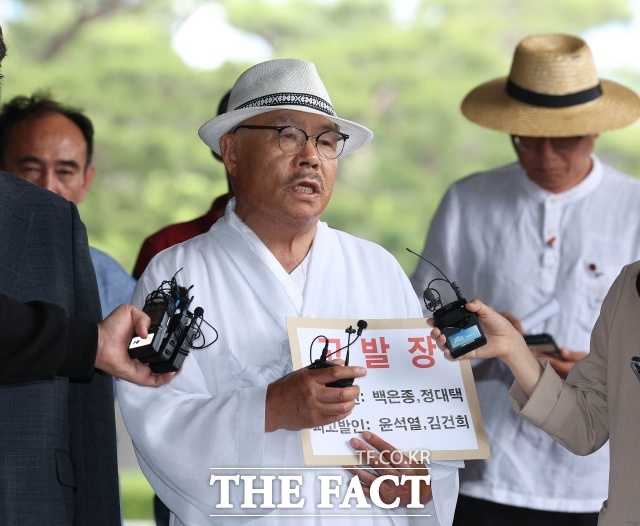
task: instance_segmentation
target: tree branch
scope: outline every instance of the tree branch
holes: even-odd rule
[[[94,20],[108,16],[122,9],[127,9],[122,0],[106,0],[101,2],[92,10],[85,8],[80,13],[71,23],[68,27],[53,37],[50,44],[42,57],[43,62],[52,59],[59,55],[64,49],[77,35],[83,27]]]

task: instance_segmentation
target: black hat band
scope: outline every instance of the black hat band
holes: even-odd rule
[[[594,100],[602,96],[602,89],[600,84],[592,88],[582,91],[570,94],[562,95],[552,95],[542,94],[528,90],[516,85],[511,80],[507,80],[506,91],[512,98],[531,105],[550,108],[561,108],[574,106],[586,103]]]
[[[331,105],[323,99],[314,95],[297,93],[278,93],[260,97],[249,101],[235,108],[237,110],[248,108],[267,107],[274,107],[286,105],[303,106],[314,109],[331,116],[336,117],[336,114]]]

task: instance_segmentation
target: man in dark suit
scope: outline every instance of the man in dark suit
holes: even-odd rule
[[[112,380],[109,375],[96,371],[88,382],[74,382],[62,377],[0,387],[0,421],[4,430],[0,435],[0,523],[5,524],[84,524],[120,524]],[[0,174],[0,292],[19,301],[45,301],[62,307],[71,318],[98,322],[101,317],[97,285],[89,254],[85,230],[74,205],[52,193],[6,173]]]
[[[112,377],[96,369],[88,380],[79,382],[59,377],[0,386],[0,525],[120,525]],[[0,172],[0,294],[21,302],[42,301],[60,306],[70,318],[95,322],[101,319],[96,279],[89,254],[86,232],[74,205],[53,193],[4,172]],[[6,53],[0,28],[0,62]],[[12,331],[5,323],[2,331]],[[95,349],[87,348],[87,352],[95,354]]]

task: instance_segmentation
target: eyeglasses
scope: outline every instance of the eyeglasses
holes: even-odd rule
[[[512,139],[516,148],[521,152],[526,153],[528,152],[539,151],[545,141],[549,141],[551,148],[558,153],[569,153],[576,150],[580,145],[585,136],[559,137],[528,137],[512,135]]]
[[[247,125],[239,125],[234,129],[233,134],[238,128],[255,129],[262,129],[277,130],[279,133],[279,147],[284,154],[293,156],[302,151],[306,145],[308,139],[315,138],[315,147],[320,157],[327,160],[332,160],[338,157],[343,151],[345,142],[349,137],[349,135],[336,131],[328,130],[315,136],[308,136],[305,131],[293,126],[269,126]]]

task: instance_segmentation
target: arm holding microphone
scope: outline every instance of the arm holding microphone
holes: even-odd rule
[[[141,311],[130,305],[120,306],[100,324],[68,318],[63,309],[55,305],[38,301],[22,303],[0,293],[0,325],[3,335],[3,343],[0,353],[0,384],[8,384],[63,376],[78,380],[89,380],[95,367],[122,379],[148,386],[161,386],[174,375],[153,375],[146,366],[129,358],[127,350],[133,331],[145,337],[150,319]]]
[[[468,311],[475,312],[488,340],[486,344],[464,355],[465,359],[477,358],[481,359],[500,358],[509,368],[527,396],[531,395],[542,375],[543,370],[540,364],[532,354],[521,335],[508,319],[499,314],[479,300],[475,299],[466,305]],[[453,359],[449,350],[445,346],[446,338],[437,327],[433,327],[431,335],[440,348],[444,350],[447,359]]]
[[[508,366],[516,379],[510,390],[511,405],[517,414],[547,433],[556,441],[574,453],[580,455],[587,455],[597,450],[611,438],[611,457],[624,458],[625,454],[614,454],[614,441],[620,449],[627,449],[640,431],[640,417],[637,413],[637,398],[633,395],[638,392],[638,381],[628,365],[640,338],[640,328],[635,320],[640,307],[635,284],[640,262],[625,268],[612,286],[603,303],[600,315],[592,332],[590,353],[573,367],[566,380],[562,379],[546,359],[537,360],[528,349],[522,337],[506,319],[478,300],[474,300],[467,305],[468,309],[476,312],[487,337],[487,344],[467,354],[462,358],[499,358]],[[445,337],[434,327],[432,335],[449,360],[451,355],[444,346]],[[624,472],[626,467],[611,465],[611,474],[616,468]],[[615,407],[615,415],[610,415],[610,407]]]
[[[637,471],[637,438],[640,434],[640,414],[637,409],[640,395],[640,384],[630,366],[634,360],[640,339],[640,325],[637,321],[640,310],[640,261],[624,268],[604,299],[599,317],[592,332],[589,354],[573,367],[566,380],[562,380],[546,360],[531,363],[531,356],[524,352],[523,343],[507,321],[475,299],[468,307],[476,310],[487,335],[487,345],[463,357],[500,357],[509,367],[517,379],[510,391],[511,405],[518,415],[549,434],[555,441],[577,455],[589,455],[610,441],[609,492],[598,523],[607,524],[639,523],[640,515],[637,497],[640,487]],[[435,328],[431,335],[437,339],[438,346],[443,349],[443,337]]]

